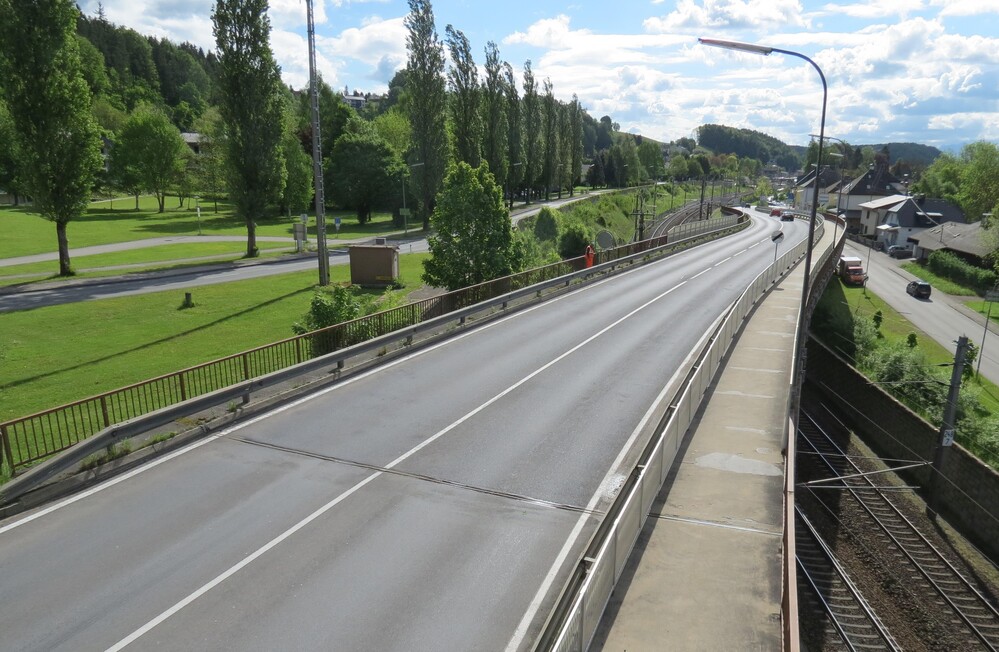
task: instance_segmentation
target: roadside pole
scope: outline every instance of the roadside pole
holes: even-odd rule
[[[967,337],[962,335],[958,338],[947,401],[945,405],[943,419],[940,430],[940,438],[938,442],[929,484],[928,508],[933,517],[939,512],[941,481],[946,453],[953,443],[955,434],[955,421],[958,396],[969,343]]]

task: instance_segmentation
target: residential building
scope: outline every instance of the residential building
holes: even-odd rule
[[[923,262],[935,251],[942,250],[951,251],[971,264],[985,268],[989,268],[984,260],[992,250],[988,240],[984,236],[983,222],[968,223],[949,221],[935,226],[909,238],[914,244],[913,256]]]
[[[929,229],[945,223],[965,223],[964,215],[960,208],[943,199],[928,199],[921,196],[894,195],[861,204],[862,214],[862,227],[864,235],[873,236],[875,241],[885,248],[896,244],[901,245],[912,244],[916,238]]]

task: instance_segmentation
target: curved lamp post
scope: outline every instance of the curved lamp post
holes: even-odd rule
[[[800,389],[803,379],[803,355],[807,338],[807,312],[814,234],[819,192],[818,176],[816,176],[812,204],[810,212],[803,285],[802,290],[802,306],[800,311],[798,324],[799,338],[793,375],[793,385],[795,389],[793,412],[795,424],[800,400]],[[819,67],[812,59],[798,52],[758,45],[717,39],[699,38],[699,43],[715,47],[752,53],[767,56],[775,52],[792,56],[805,60],[816,70],[822,83],[823,93],[817,161],[821,162],[824,139],[824,129],[827,100],[827,84],[824,75]]]

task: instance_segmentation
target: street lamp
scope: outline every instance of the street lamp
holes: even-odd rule
[[[803,285],[802,290],[802,305],[800,310],[798,327],[799,337],[798,349],[793,372],[796,395],[794,405],[795,423],[797,423],[797,414],[800,398],[803,370],[803,355],[807,338],[807,311],[813,242],[819,190],[818,178],[816,177],[812,206],[810,212]],[[767,56],[775,52],[800,58],[809,63],[817,72],[822,83],[823,93],[817,161],[821,162],[824,139],[824,130],[828,90],[826,80],[822,71],[814,61],[801,53],[777,48],[724,40],[699,38],[699,43],[720,48],[741,51]]]
[[[408,236],[408,219],[409,211],[406,207],[406,190],[405,175],[401,174],[402,190],[402,207],[399,214],[403,217],[404,223],[404,234]],[[409,164],[408,166],[410,169],[424,165],[423,161],[415,164]]]

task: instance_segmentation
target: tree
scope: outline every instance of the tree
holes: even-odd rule
[[[119,177],[134,182],[139,189],[154,193],[157,199],[159,213],[164,212],[165,194],[181,172],[184,161],[181,157],[186,147],[179,131],[161,111],[148,105],[141,105],[130,115],[117,138],[112,153],[112,165]]]
[[[492,173],[484,166],[474,169],[465,162],[460,162],[450,170],[438,199],[438,203],[431,220],[436,233],[428,238],[430,258],[424,261],[423,281],[433,286],[454,290],[508,275],[516,268],[518,263],[509,214],[503,205],[502,194]]]
[[[480,111],[480,92],[477,76],[477,69],[473,59],[469,42],[461,31],[446,25],[446,41],[451,57],[451,65],[448,75],[448,84],[451,99],[450,106],[454,127],[456,152],[458,160],[467,162],[473,167],[479,167],[481,159],[482,133],[482,123]]]
[[[523,120],[522,124],[524,139],[524,181],[528,191],[528,202],[531,197],[531,190],[542,178],[542,116],[536,82],[531,66],[531,60],[526,60],[523,75],[523,87],[524,93],[522,105]]]
[[[371,123],[380,136],[403,158],[412,146],[412,128],[407,118],[400,110],[393,108],[377,116]]]
[[[508,185],[511,190],[519,186],[524,176],[525,164],[523,158],[523,130],[521,104],[512,67],[509,63],[504,62],[504,88],[507,124],[507,160],[510,166],[508,173]]]
[[[281,145],[286,167],[286,181],[280,200],[280,211],[290,217],[294,214],[298,214],[306,210],[313,195],[313,163],[312,156],[305,151],[296,133],[295,120],[292,110],[289,106],[286,110],[286,123]]]
[[[945,199],[955,204],[960,205],[959,195],[961,187],[961,180],[964,168],[964,161],[946,153],[936,159],[927,169],[919,180],[911,186],[911,192],[929,197]]]
[[[582,171],[583,143],[583,112],[576,94],[573,94],[573,99],[571,104],[570,113],[571,130],[570,137],[571,148],[570,149],[571,157],[569,164],[571,173],[570,196],[574,195],[574,190],[575,180],[581,179]]]
[[[409,115],[412,128],[414,147],[409,156],[409,162],[422,164],[413,168],[413,182],[417,189],[416,196],[418,214],[422,216],[424,230],[430,229],[430,217],[434,210],[438,190],[441,186],[447,161],[447,138],[445,126],[446,97],[444,75],[445,66],[443,48],[437,37],[432,9],[429,0],[409,0],[410,12],[404,21],[409,32],[407,38],[407,93],[409,100]]]
[[[79,12],[72,0],[41,0],[30,2],[15,0],[0,0],[0,77],[17,136],[19,178],[39,213],[46,219],[55,223],[58,242],[60,276],[72,275],[67,234],[67,224],[82,214],[88,203],[96,175],[101,166],[99,131],[91,111],[91,95],[82,74],[74,31]]]
[[[212,16],[214,33],[219,55],[219,82],[222,98],[220,112],[227,129],[227,151],[232,173],[229,184],[231,198],[235,204],[237,215],[244,219],[247,230],[247,257],[258,256],[255,231],[257,220],[264,216],[268,204],[276,204],[285,183],[285,167],[281,147],[283,116],[280,74],[269,45],[270,23],[266,14],[267,0],[217,0]]]
[[[542,111],[543,119],[542,130],[543,172],[543,180],[545,187],[545,200],[549,198],[552,184],[556,183],[561,190],[561,180],[560,175],[561,169],[560,152],[559,105],[553,93],[553,86],[550,78],[546,78],[543,85]]]
[[[18,172],[17,131],[7,106],[0,94],[0,143],[6,143],[5,147],[0,147],[0,188],[14,196],[14,206],[19,205],[19,197],[20,193],[17,180]]]
[[[992,210],[999,202],[999,148],[994,143],[981,141],[964,146],[961,157],[965,163],[961,177],[959,199],[968,221],[978,221],[983,214]]]
[[[330,193],[338,204],[355,210],[360,225],[369,221],[373,207],[388,205],[401,195],[400,181],[406,166],[389,144],[381,138],[370,124],[357,117],[350,124],[346,133],[339,138],[330,155],[331,164],[338,173],[331,178]]]
[[[196,123],[195,128],[200,137],[199,148],[200,153],[196,160],[195,165],[198,190],[204,198],[212,198],[214,206],[214,212],[218,213],[218,199],[224,194],[229,173],[225,154],[226,148],[224,127],[218,110],[214,107],[209,107]]]
[[[665,164],[663,158],[662,152],[658,144],[645,139],[638,147],[638,156],[648,178],[657,180],[665,176]]]
[[[483,155],[498,183],[502,186],[508,182],[508,161],[507,130],[505,84],[498,48],[491,40],[486,47],[485,77],[482,90],[482,117],[484,125],[484,134],[482,147]]]

